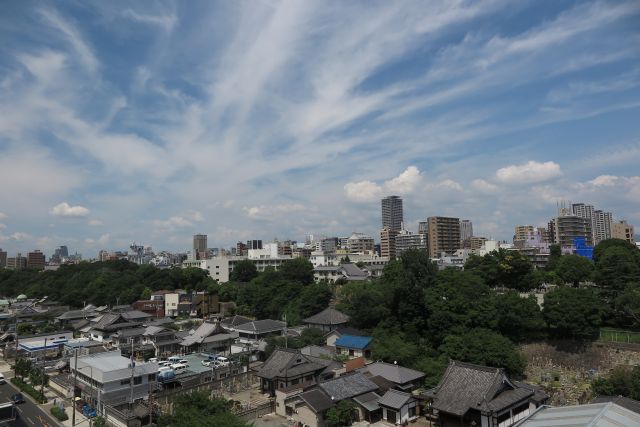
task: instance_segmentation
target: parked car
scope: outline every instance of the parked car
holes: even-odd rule
[[[150,362],[158,362],[158,358],[153,357],[155,358],[151,358],[147,361]]]
[[[6,382],[4,375],[0,373],[0,385],[3,384],[7,383]]]
[[[202,360],[201,364],[206,367],[211,367],[212,363],[212,361],[208,360]]]
[[[12,395],[10,399],[14,404],[20,404],[25,402],[24,397],[22,394],[23,393],[17,393],[13,395]]]
[[[225,357],[221,356],[217,356],[216,360],[220,365],[221,366],[228,366],[230,363],[229,359]]]

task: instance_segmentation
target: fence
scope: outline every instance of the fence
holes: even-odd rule
[[[275,401],[270,401],[255,407],[236,413],[236,414],[242,421],[248,422],[255,419],[271,413],[275,412]]]
[[[640,344],[640,332],[613,329],[603,328],[600,330],[599,341],[606,342],[625,343],[636,344]]]

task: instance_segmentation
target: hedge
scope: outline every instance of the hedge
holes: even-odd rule
[[[18,387],[21,391],[26,393],[35,399],[39,403],[46,403],[47,401],[46,397],[41,392],[37,390],[31,385],[26,383],[19,379],[14,377],[15,378],[11,378],[11,382]]]
[[[56,417],[59,421],[63,421],[68,420],[68,416],[65,411],[64,411],[57,406],[53,406],[50,411],[52,415]]]

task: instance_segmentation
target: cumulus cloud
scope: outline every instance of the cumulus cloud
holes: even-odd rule
[[[278,215],[290,213],[295,212],[299,212],[307,210],[305,206],[301,204],[280,204],[276,205],[264,205],[249,207],[244,207],[243,209],[247,215],[251,218],[266,218],[273,217]]]
[[[2,212],[0,212],[0,220],[4,220],[8,218],[8,215]]]
[[[446,179],[444,180],[439,182],[438,185],[439,187],[444,188],[450,190],[459,191],[459,192],[463,191],[463,189],[462,185],[455,181],[450,179]]]
[[[191,211],[181,215],[172,216],[166,220],[156,220],[153,222],[156,227],[163,230],[169,230],[182,227],[190,227],[195,225],[195,223],[199,223],[204,220],[203,215],[198,211]]]
[[[545,182],[563,175],[559,165],[553,161],[549,161],[542,163],[534,161],[528,161],[527,163],[516,165],[512,165],[499,169],[496,173],[496,177],[500,182],[522,184]]]
[[[417,189],[421,183],[423,178],[419,168],[410,165],[407,169],[397,176],[381,184],[366,180],[364,181],[347,183],[344,187],[345,194],[349,200],[356,202],[369,202],[379,199],[385,195],[395,194],[400,195],[411,193]]]
[[[65,202],[63,202],[53,207],[50,211],[50,214],[55,216],[68,217],[83,217],[87,216],[90,212],[87,208],[80,205],[72,206]]]
[[[620,179],[616,176],[610,175],[601,175],[590,181],[588,182],[591,184],[598,187],[605,186],[611,186],[615,185],[618,181]]]
[[[492,194],[498,191],[498,186],[487,181],[483,179],[476,179],[471,182],[471,186],[473,189],[482,193]]]

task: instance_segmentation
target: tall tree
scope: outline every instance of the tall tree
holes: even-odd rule
[[[556,337],[583,340],[588,340],[597,338],[602,321],[603,311],[602,303],[592,289],[560,287],[544,295],[543,314],[551,334]]]
[[[563,255],[557,263],[555,271],[564,282],[573,284],[574,286],[578,286],[580,282],[591,278],[593,271],[593,263],[587,258],[577,255]]]
[[[256,267],[253,261],[246,259],[247,260],[242,260],[236,263],[233,270],[230,275],[230,280],[236,282],[248,282],[258,276],[258,272]]]

